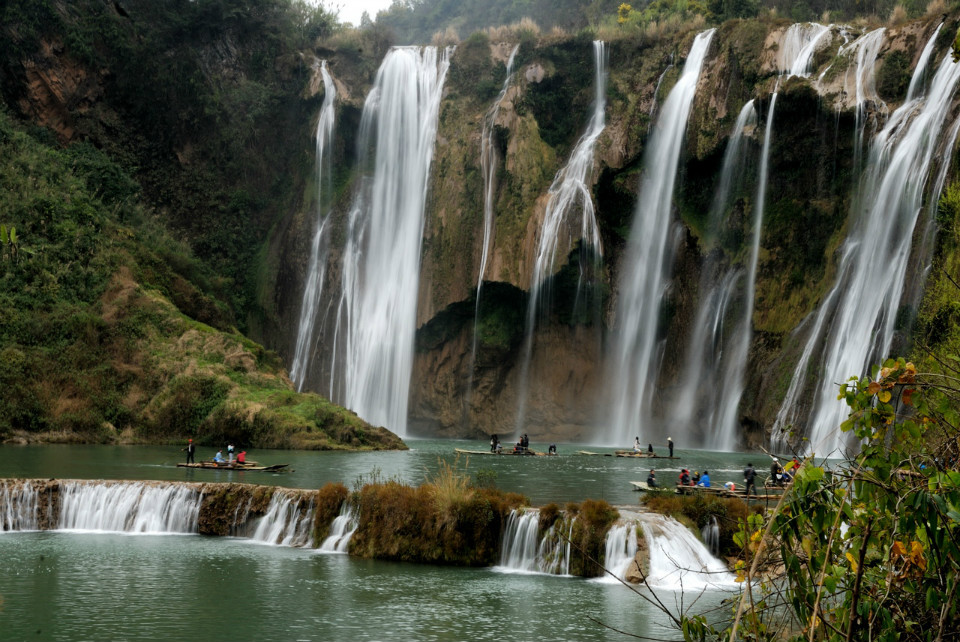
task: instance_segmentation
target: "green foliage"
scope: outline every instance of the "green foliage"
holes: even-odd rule
[[[777,510],[766,520],[751,516],[736,539],[749,551],[750,566],[740,568],[747,590],[732,626],[719,632],[698,619],[690,621],[688,639],[727,639],[742,635],[745,639],[828,640],[956,640],[960,625],[960,609],[955,595],[960,576],[960,476],[957,470],[960,423],[956,377],[960,364],[956,357],[939,360],[937,367],[950,377],[933,372],[919,374],[914,364],[898,358],[873,369],[871,376],[855,377],[840,386],[840,397],[850,406],[850,415],[841,427],[862,445],[856,458],[828,469],[809,459],[800,470]],[[758,585],[762,596],[752,596],[751,584],[766,548],[776,553],[770,562],[783,564],[785,583],[782,592],[776,583]],[[792,615],[792,621],[783,621],[784,609]],[[742,610],[748,599],[757,607]]]
[[[901,100],[906,94],[911,78],[911,59],[905,52],[898,50],[889,53],[884,57],[876,78],[876,87],[880,96],[886,100],[891,101]]]

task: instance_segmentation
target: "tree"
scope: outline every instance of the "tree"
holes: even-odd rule
[[[898,358],[873,369],[871,377],[853,378],[840,387],[840,396],[852,409],[841,429],[853,433],[862,445],[859,456],[838,466],[817,465],[811,457],[801,468],[776,509],[761,523],[745,523],[740,538],[747,557],[741,569],[745,586],[731,622],[711,627],[701,615],[683,620],[685,639],[828,640],[924,640],[940,642],[960,640],[960,611],[957,588],[960,577],[960,474],[957,470],[960,417],[960,361],[956,356],[938,361],[940,372],[919,373],[915,365]],[[761,573],[764,564],[784,569],[781,574]]]

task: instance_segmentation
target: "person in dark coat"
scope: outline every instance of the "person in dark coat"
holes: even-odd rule
[[[669,457],[673,458],[674,448],[674,443],[672,442],[672,438],[668,437],[668,441]]]
[[[659,485],[655,475],[655,471],[651,469],[646,482],[649,488],[657,488]]]
[[[749,498],[750,489],[753,488],[754,495],[757,495],[757,491],[755,483],[756,472],[751,463],[748,463],[746,468],[743,471],[745,483],[745,496]]]
[[[192,439],[188,439],[188,445],[180,451],[187,451],[187,456],[186,463],[194,463],[195,446]]]

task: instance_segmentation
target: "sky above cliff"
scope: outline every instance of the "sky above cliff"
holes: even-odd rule
[[[363,12],[367,11],[372,19],[375,19],[378,11],[386,9],[391,5],[392,0],[343,0],[340,3],[339,17],[341,22],[350,22],[358,26]],[[334,2],[334,6],[338,3]]]

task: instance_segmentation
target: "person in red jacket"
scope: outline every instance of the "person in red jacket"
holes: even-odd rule
[[[245,464],[246,462],[246,451],[244,450],[237,455],[237,463],[240,464]]]

